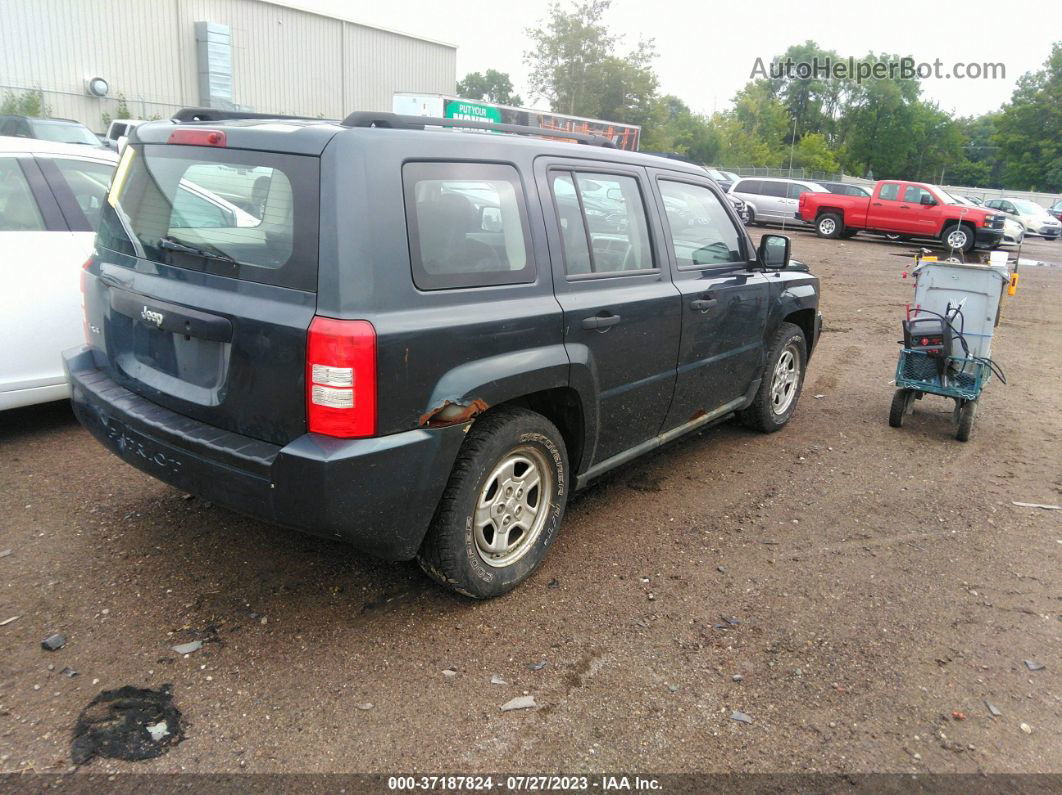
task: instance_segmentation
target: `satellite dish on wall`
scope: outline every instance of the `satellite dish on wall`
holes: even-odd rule
[[[109,91],[109,85],[108,81],[101,77],[95,77],[87,78],[85,82],[85,87],[86,93],[92,96],[100,98],[106,97]]]

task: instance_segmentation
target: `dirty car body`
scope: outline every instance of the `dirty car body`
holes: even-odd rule
[[[471,428],[502,406],[516,406],[541,414],[560,429],[571,471],[562,475],[573,490],[652,447],[748,407],[760,384],[766,341],[784,320],[803,329],[809,356],[819,333],[818,282],[803,266],[766,269],[723,193],[696,167],[601,147],[469,132],[348,127],[328,121],[242,121],[141,124],[130,139],[128,174],[119,176],[84,278],[87,344],[64,355],[77,417],[102,443],[132,465],[174,486],[252,516],[345,542],[386,560],[410,559],[418,553]],[[354,401],[375,411],[370,426],[351,438],[314,430],[316,401],[331,388],[311,362],[315,327],[331,321],[357,321],[371,338],[371,384],[355,374]],[[559,182],[578,182],[584,173],[595,176],[592,189],[621,185],[602,199],[625,209],[640,195],[645,255],[635,269],[630,249],[616,255],[617,237],[632,236],[624,220],[607,233],[586,232],[592,262],[614,261],[619,271],[578,273],[565,265],[566,208]],[[701,267],[678,264],[661,193],[661,180],[710,191],[732,226],[731,261]],[[176,179],[182,173],[262,219],[258,229],[186,231],[152,215],[153,185]],[[435,267],[437,252],[459,245],[457,270]],[[219,133],[224,145],[204,143],[205,128]],[[153,237],[140,228],[161,222]]]

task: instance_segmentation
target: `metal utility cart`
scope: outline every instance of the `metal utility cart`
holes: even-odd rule
[[[1002,294],[1012,280],[1005,261],[988,265],[920,260],[914,270],[915,298],[904,324],[904,340],[896,370],[896,389],[890,409],[889,425],[901,428],[905,416],[913,411],[914,402],[927,394],[937,395],[955,400],[954,420],[957,440],[965,442],[970,438],[982,389],[994,373],[1005,383],[1002,372],[990,358],[993,330],[998,323]]]

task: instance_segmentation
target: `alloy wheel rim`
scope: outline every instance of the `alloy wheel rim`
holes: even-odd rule
[[[831,218],[825,218],[820,223],[820,231],[826,235],[832,234],[836,228],[836,222]]]
[[[789,343],[780,355],[773,372],[771,386],[771,401],[773,413],[777,416],[784,414],[790,407],[795,399],[800,375],[800,361],[799,354],[794,343]]]
[[[959,230],[955,230],[948,234],[947,241],[949,246],[954,249],[960,249],[965,247],[968,239],[966,232]]]
[[[487,565],[498,568],[511,565],[526,555],[540,535],[548,517],[553,491],[553,476],[545,455],[536,448],[524,445],[510,451],[495,467],[485,480],[475,507],[473,533],[478,554]]]

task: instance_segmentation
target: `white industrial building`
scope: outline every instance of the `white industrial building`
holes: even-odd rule
[[[456,50],[455,46],[303,10],[291,4],[261,0],[0,0],[0,94],[39,91],[52,116],[77,119],[101,131],[104,113],[113,117],[123,97],[133,118],[166,117],[180,107],[205,106],[340,119],[352,110],[390,111],[394,92],[449,94],[456,88]],[[106,83],[106,96],[96,96],[104,87],[95,77]]]

